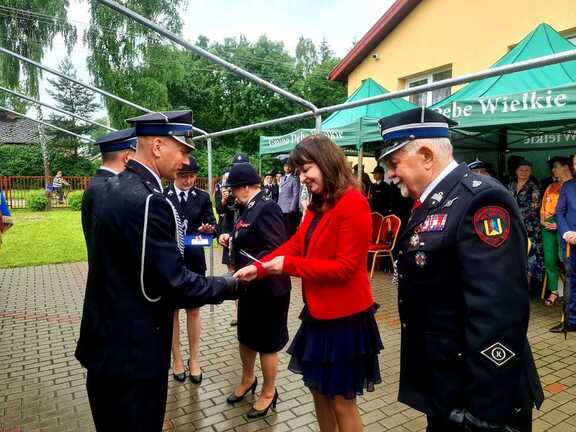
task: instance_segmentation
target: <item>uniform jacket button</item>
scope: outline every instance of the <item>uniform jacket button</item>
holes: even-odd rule
[[[403,250],[399,251],[398,255],[401,256],[403,255],[403,251],[401,251]]]
[[[400,299],[398,300],[399,304],[402,304],[404,302],[402,301],[404,300]]]
[[[406,329],[405,328],[407,327],[406,323],[402,323],[402,328]]]

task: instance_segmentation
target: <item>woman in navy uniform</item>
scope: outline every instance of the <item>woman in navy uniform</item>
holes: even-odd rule
[[[164,193],[178,211],[182,223],[185,236],[195,236],[199,234],[213,234],[216,223],[209,194],[202,190],[194,187],[198,170],[197,160],[190,156],[188,165],[184,165],[179,171],[174,182]],[[187,331],[190,357],[187,364],[190,375],[190,380],[195,384],[200,384],[202,380],[202,371],[199,364],[198,349],[201,331],[200,309],[196,308],[186,309],[187,323]],[[173,376],[175,380],[182,382],[186,380],[186,371],[184,367],[180,345],[180,339],[179,310],[175,310],[174,319],[174,330],[172,346],[173,364]],[[184,252],[184,259],[187,269],[204,276],[207,270],[203,246],[190,245],[186,242]]]
[[[455,123],[435,111],[419,108],[380,119],[380,125],[386,146],[383,156],[390,179],[399,186],[402,194],[416,200],[405,230],[398,239],[398,299],[401,324],[401,360],[399,400],[428,416],[428,432],[531,431],[532,408],[542,403],[543,395],[527,336],[529,316],[529,295],[526,271],[527,253],[527,237],[518,206],[500,183],[494,179],[472,173],[465,164],[454,162],[448,128]]]
[[[245,294],[238,299],[238,338],[243,370],[241,382],[227,399],[228,403],[238,402],[250,391],[254,392],[257,385],[254,369],[256,354],[259,353],[264,380],[262,391],[259,398],[247,414],[248,419],[265,416],[271,406],[275,408],[278,397],[278,393],[275,386],[278,360],[277,352],[283,348],[288,341],[287,316],[289,307],[291,283],[288,276],[273,276],[249,284]],[[237,202],[241,206],[242,210],[236,222],[230,240],[234,267],[238,269],[253,262],[252,257],[258,259],[278,247],[287,239],[281,209],[274,201],[264,196],[260,186],[260,178],[252,165],[245,163],[234,165],[230,171],[227,185],[231,188]]]

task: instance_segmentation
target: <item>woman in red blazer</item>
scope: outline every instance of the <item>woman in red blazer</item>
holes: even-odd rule
[[[356,432],[362,430],[362,423],[356,403],[356,396],[366,391],[373,391],[374,385],[381,382],[378,354],[383,347],[374,315],[376,309],[367,272],[367,257],[371,234],[371,215],[368,202],[359,190],[349,165],[341,149],[324,135],[313,135],[300,142],[291,153],[291,159],[300,172],[300,179],[309,188],[312,198],[302,225],[290,240],[262,259],[262,264],[256,263],[243,268],[234,275],[241,280],[248,281],[269,275],[286,274],[301,278],[305,306],[300,316],[302,323],[288,351],[292,356],[288,369],[301,374],[305,384],[313,394],[320,431]]]

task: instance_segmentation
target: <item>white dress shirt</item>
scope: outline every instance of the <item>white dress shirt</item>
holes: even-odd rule
[[[428,196],[443,179],[455,169],[458,167],[458,163],[454,160],[444,168],[441,172],[427,187],[424,191],[419,198],[420,202],[424,203],[424,202]]]

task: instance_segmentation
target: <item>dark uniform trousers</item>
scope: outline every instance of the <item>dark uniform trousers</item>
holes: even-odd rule
[[[543,394],[527,338],[529,314],[529,297],[526,270],[527,237],[518,208],[510,194],[496,180],[471,173],[463,163],[447,175],[413,213],[398,240],[398,297],[401,326],[401,363],[399,400],[427,415],[429,420],[428,431],[474,430],[450,425],[449,418],[453,410],[465,410],[478,420],[494,425],[515,427],[522,432],[531,430],[530,419],[532,408],[542,403]]]
[[[96,430],[105,432],[109,431],[160,432],[163,425],[167,395],[167,376],[163,375],[156,378],[135,379],[102,376],[92,370],[88,370],[86,384],[90,406]]]
[[[428,416],[427,419],[428,425],[426,431],[427,432],[484,432],[481,430],[475,430],[460,424],[452,423],[441,417],[432,417]],[[519,414],[514,414],[512,419],[506,425],[520,432],[526,432],[531,431],[532,419],[532,413],[530,412],[527,414],[523,413]]]
[[[80,333],[75,355],[87,372],[87,390],[95,424],[98,432],[121,431],[161,432],[165,409],[172,338],[174,308],[195,308],[207,304],[217,304],[227,299],[234,299],[238,296],[236,287],[224,278],[206,278],[190,271],[184,265],[183,244],[177,211],[161,192],[161,187],[151,172],[137,161],[130,160],[124,172],[94,185],[83,201],[82,218],[88,253],[88,273]]]

